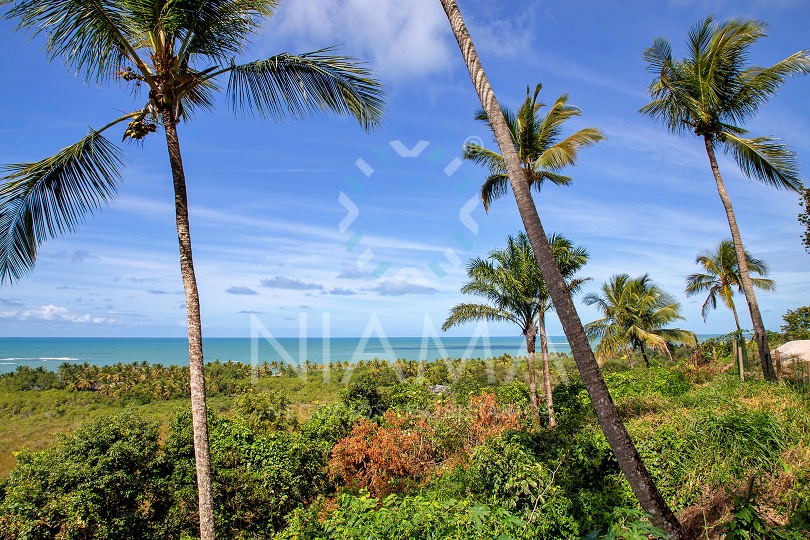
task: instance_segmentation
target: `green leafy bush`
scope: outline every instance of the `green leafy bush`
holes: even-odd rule
[[[354,424],[362,417],[343,403],[338,403],[318,408],[301,426],[301,431],[304,436],[315,441],[320,441],[326,444],[331,448],[338,441],[350,435]]]
[[[325,445],[291,432],[254,433],[245,425],[209,413],[210,439],[217,534],[222,538],[265,537],[282,528],[285,523],[284,517],[295,508],[313,499],[321,492],[326,481],[325,470],[328,449]],[[196,490],[191,417],[189,413],[182,413],[172,422],[166,444],[166,461],[172,470],[170,485],[173,498],[172,513],[166,523],[166,536],[182,534],[196,535]]]
[[[292,515],[290,526],[276,538],[280,540],[365,540],[372,538],[391,540],[490,539],[509,540],[515,538],[537,538],[521,519],[501,507],[491,507],[464,499],[451,499],[439,500],[422,495],[398,496],[392,495],[382,499],[373,498],[366,493],[355,495],[344,493],[338,497],[336,510],[329,515],[323,523],[313,523],[311,514],[299,511]]]
[[[234,403],[234,409],[236,416],[254,432],[268,432],[290,428],[295,426],[295,420],[290,411],[290,400],[284,393],[272,390],[259,391],[251,390],[240,395]]]
[[[95,539],[122,538],[150,538],[166,507],[160,471],[155,459],[158,452],[158,426],[127,412],[117,416],[90,423],[63,439],[52,449],[34,453],[23,451],[17,454],[18,463],[3,486],[3,498],[0,504],[0,537],[9,539],[70,538]]]

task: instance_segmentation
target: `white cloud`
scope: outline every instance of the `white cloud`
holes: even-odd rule
[[[275,276],[272,278],[264,279],[260,282],[263,287],[279,289],[302,290],[322,290],[323,286],[316,283],[307,283],[298,279],[294,279],[283,276]]]
[[[399,296],[409,294],[433,294],[437,292],[435,288],[402,280],[388,280],[382,282],[372,290],[383,296]]]
[[[16,318],[22,320],[31,320],[60,321],[81,324],[97,324],[114,322],[114,320],[102,317],[94,317],[89,314],[80,315],[72,312],[67,308],[54,305],[44,305],[46,306],[32,307],[23,310],[0,312],[0,317],[5,318]]]
[[[406,2],[382,2],[378,0],[323,0],[315,3],[310,0],[291,0],[285,3],[271,22],[265,34],[266,41],[273,40],[273,47],[277,47],[278,40],[311,50],[333,45],[348,44],[340,47],[340,53],[358,56],[384,77],[399,78],[422,76],[447,69],[454,57],[447,20],[438,2],[431,0],[410,0]],[[280,51],[269,51],[265,53],[275,54]]]

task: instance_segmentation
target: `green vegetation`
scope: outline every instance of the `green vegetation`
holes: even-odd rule
[[[475,321],[508,322],[516,324],[525,337],[528,356],[530,401],[533,410],[537,415],[538,409],[535,369],[535,349],[538,332],[541,339],[541,350],[546,409],[551,426],[555,424],[549,370],[549,356],[546,336],[545,315],[553,308],[548,290],[526,234],[520,232],[516,237],[508,236],[506,248],[491,251],[487,259],[475,258],[468,263],[467,272],[469,279],[460,292],[482,297],[486,303],[466,303],[455,305],[441,328],[445,331],[451,327]],[[576,292],[586,280],[572,277],[587,263],[587,250],[580,246],[576,248],[570,240],[561,235],[553,234],[547,240],[570,293]]]
[[[584,128],[562,139],[562,128],[565,122],[582,114],[580,109],[568,103],[568,95],[564,94],[558,97],[545,116],[539,114],[544,105],[536,100],[543,85],[537,84],[533,95],[527,86],[526,97],[516,114],[504,108],[502,113],[518,156],[526,184],[539,193],[545,180],[560,185],[570,185],[574,179],[559,173],[566,167],[575,165],[581,148],[588,147],[607,138],[600,129],[591,127]],[[463,158],[485,167],[490,171],[481,188],[481,196],[484,207],[487,212],[492,202],[507,193],[509,182],[505,161],[502,155],[473,143],[465,146]],[[492,130],[492,126],[485,110],[479,110],[474,117]]]
[[[810,339],[810,306],[804,306],[793,310],[788,310],[783,319],[785,323],[781,328],[787,340],[806,340]]]
[[[639,111],[660,121],[674,134],[692,133],[702,138],[719,195],[724,207],[736,255],[741,285],[748,304],[764,378],[772,380],[776,378],[766,333],[757,301],[737,220],[716,159],[716,151],[719,147],[733,156],[745,176],[776,188],[798,191],[802,188],[796,154],[778,139],[770,136],[746,138],[748,132],[743,126],[744,122],[754,116],[770,97],[776,94],[788,76],[810,74],[810,51],[802,49],[770,67],[748,65],[752,46],[766,35],[766,25],[758,20],[737,18],[719,23],[710,16],[690,28],[687,40],[688,56],[681,61],[673,57],[671,42],[660,36],[643,54],[649,71],[656,75],[648,90],[652,100]]]
[[[314,539],[319,538],[663,538],[641,511],[603,435],[570,356],[556,355],[553,370],[557,426],[533,423],[529,402],[527,361],[506,356],[488,360],[416,362],[310,365],[305,373],[288,366],[261,366],[256,386],[250,384],[250,367],[231,362],[210,364],[212,407],[209,411],[217,533],[220,538]],[[191,422],[186,397],[160,391],[184,369],[122,364],[102,368],[86,365],[52,372],[22,369],[0,377],[0,431],[28,434],[12,448],[4,441],[3,452],[16,451],[16,463],[0,484],[0,538],[194,538],[198,530]],[[743,531],[759,534],[750,538],[799,538],[807,534],[810,463],[810,398],[807,387],[746,380],[722,372],[732,349],[714,345],[719,360],[694,364],[694,353],[676,348],[672,357],[653,355],[651,368],[630,368],[626,362],[606,362],[604,376],[625,422],[655,480],[687,530],[714,538],[744,538]],[[59,427],[64,436],[43,436],[46,426]],[[67,384],[64,378],[95,381],[92,386]],[[432,393],[433,384],[445,384],[447,391]]]
[[[669,294],[664,291],[651,280],[647,274],[632,279],[627,273],[614,276],[601,287],[601,294],[590,293],[584,297],[584,304],[595,306],[605,316],[584,326],[590,339],[599,340],[595,352],[602,359],[622,353],[639,350],[646,366],[650,367],[647,349],[654,350],[670,355],[670,344],[675,343],[696,344],[696,336],[691,332],[675,328],[666,328],[665,325],[683,318],[680,314],[680,304]]]
[[[718,296],[726,307],[732,311],[738,332],[742,330],[733,297],[736,290],[742,292],[742,279],[737,261],[737,255],[732,240],[724,240],[712,250],[706,250],[696,257],[695,263],[703,267],[706,273],[699,273],[691,274],[687,279],[687,286],[685,290],[688,296],[709,292],[708,296],[702,307],[702,315],[705,321],[710,310],[716,309]],[[764,276],[768,274],[768,266],[764,261],[754,258],[747,250],[745,252],[748,271]],[[775,284],[772,280],[762,277],[758,278],[750,277],[753,286],[761,290],[771,291],[775,290]]]

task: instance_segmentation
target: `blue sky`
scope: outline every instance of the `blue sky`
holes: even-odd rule
[[[322,115],[298,123],[278,124],[234,116],[222,98],[215,113],[201,114],[180,131],[189,192],[192,235],[206,337],[250,336],[252,319],[277,337],[298,335],[301,327],[317,338],[326,320],[332,336],[361,336],[375,319],[387,336],[418,336],[428,324],[439,328],[451,306],[460,301],[466,261],[501,246],[521,225],[512,195],[496,202],[486,215],[476,196],[485,171],[457,160],[465,140],[494,144],[484,126],[471,119],[479,105],[438,0],[395,2],[375,0],[287,0],[242,60],[260,59],[282,51],[303,52],[341,43],[340,51],[368,61],[386,85],[388,110],[381,129],[368,135],[351,119]],[[609,139],[583,151],[571,187],[547,186],[536,202],[546,230],[561,232],[590,250],[590,261],[581,274],[592,277],[589,292],[616,273],[647,274],[683,302],[684,327],[699,333],[723,333],[734,329],[731,314],[722,308],[701,319],[702,299],[683,296],[685,276],[697,270],[695,255],[730,235],[701,142],[690,135],[679,139],[637,112],[648,100],[646,89],[651,80],[640,55],[658,35],[668,37],[681,57],[688,27],[708,15],[753,17],[769,22],[769,35],[754,48],[752,61],[766,66],[810,45],[806,30],[810,8],[804,0],[501,2],[459,0],[485,69],[502,104],[516,108],[528,87],[542,82],[541,100],[549,103],[566,91],[584,115],[569,122],[566,133],[589,125],[601,128]],[[148,137],[143,148],[126,144],[127,163],[118,201],[87,219],[75,234],[43,243],[35,270],[16,285],[0,287],[0,336],[185,336],[185,313],[178,261],[170,176],[164,140],[160,131]],[[57,62],[48,65],[38,42],[14,33],[10,21],[0,21],[0,47],[4,53],[0,73],[0,164],[39,160],[82,137],[88,125],[97,127],[137,107],[123,88],[87,86]],[[725,155],[720,163],[748,251],[768,262],[779,291],[758,295],[766,327],[777,331],[784,311],[810,303],[810,256],[801,248],[798,197],[745,179]],[[780,136],[798,152],[805,179],[810,168],[810,78],[795,78],[747,126],[753,135]],[[506,325],[490,325],[490,335],[516,335],[518,330]],[[584,323],[599,317],[596,312],[576,302]],[[738,297],[743,326],[751,326],[743,297]],[[449,335],[473,335],[473,325],[453,330]],[[561,335],[560,325],[552,316],[548,332]]]

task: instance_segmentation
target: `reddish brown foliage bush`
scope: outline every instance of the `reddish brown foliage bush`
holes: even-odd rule
[[[505,430],[517,429],[520,424],[520,413],[512,409],[499,407],[494,394],[485,394],[474,399],[470,406],[437,405],[434,410],[425,415],[386,413],[381,425],[365,419],[355,425],[351,435],[338,442],[333,449],[329,466],[330,474],[335,478],[340,478],[351,487],[368,489],[371,494],[377,497],[404,490],[427,481],[434,470],[443,463],[457,463],[466,459],[472,449]]]

